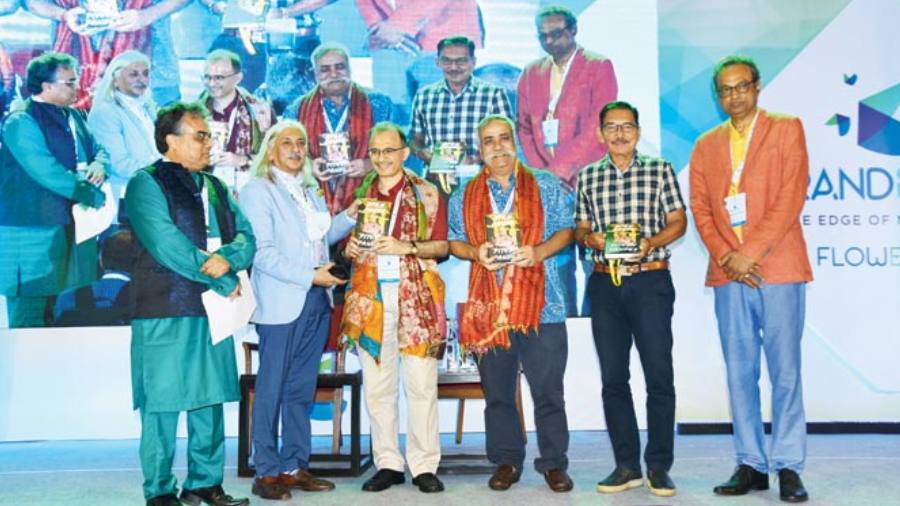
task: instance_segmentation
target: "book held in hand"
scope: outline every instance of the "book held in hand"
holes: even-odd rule
[[[465,145],[460,142],[438,142],[434,147],[431,160],[429,166],[429,173],[440,174],[456,174],[457,168],[461,163],[465,154]]]
[[[114,0],[87,0],[84,6],[86,12],[83,21],[79,20],[78,24],[83,25],[85,29],[94,30],[107,30],[113,21],[118,17],[119,13],[118,3]]]
[[[492,213],[485,216],[487,235],[487,239],[492,245],[489,249],[489,254],[495,262],[504,263],[510,263],[515,252],[519,249],[521,237],[520,229],[515,214],[511,213],[506,214],[496,213]]]
[[[607,260],[620,259],[632,259],[640,253],[640,246],[641,234],[640,225],[636,224],[609,224],[606,229],[605,234],[605,239],[604,256]]]
[[[350,160],[350,142],[349,135],[345,132],[336,132],[332,133],[322,133],[320,137],[321,156],[325,161],[325,166],[324,171],[326,175],[333,176],[338,176],[343,175],[348,171]]]
[[[360,199],[355,234],[359,247],[364,250],[370,250],[374,245],[376,238],[389,234],[388,229],[391,216],[392,203],[369,198]]]

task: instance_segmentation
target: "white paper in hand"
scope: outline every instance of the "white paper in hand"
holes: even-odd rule
[[[237,273],[241,289],[241,295],[233,300],[215,293],[212,289],[202,293],[202,301],[208,317],[212,343],[214,346],[229,337],[248,324],[256,305],[256,301],[247,272],[243,270]]]
[[[108,182],[104,182],[100,188],[104,193],[106,197],[105,204],[99,209],[88,207],[81,204],[74,204],[72,210],[75,229],[75,235],[76,243],[80,244],[91,238],[97,236],[110,227],[117,213],[118,202],[114,197],[111,186]]]

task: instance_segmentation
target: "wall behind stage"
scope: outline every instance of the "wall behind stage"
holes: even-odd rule
[[[809,420],[900,421],[900,376],[897,372],[897,351],[900,347],[897,312],[900,307],[900,89],[900,68],[893,42],[900,19],[900,3],[892,0],[833,0],[810,2],[752,1],[738,13],[731,4],[712,1],[660,2],[660,90],[663,154],[677,165],[683,191],[689,195],[687,166],[695,137],[723,120],[710,83],[712,66],[725,54],[747,54],[758,62],[762,75],[761,108],[800,117],[804,125],[810,161],[810,181],[802,221],[815,279],[808,287],[803,364],[807,412]],[[674,254],[673,271],[678,298],[675,320],[676,364],[679,392],[678,412],[680,421],[720,420],[727,415],[724,370],[715,326],[712,291],[701,286],[708,257],[692,225]]]
[[[809,286],[804,351],[805,404],[810,421],[900,421],[900,379],[895,364],[900,342],[896,316],[900,301],[900,136],[897,119],[900,102],[900,72],[891,42],[900,23],[900,4],[892,0],[826,0],[784,3],[771,0],[744,2],[748,9],[740,15],[712,0],[645,2],[613,1],[572,2],[580,11],[580,42],[613,58],[620,81],[620,96],[642,109],[643,151],[661,154],[675,163],[687,198],[687,163],[696,136],[723,120],[710,87],[710,70],[719,57],[739,51],[758,60],[763,76],[762,107],[803,118],[811,163],[811,183],[804,215],[806,236],[816,281]],[[138,421],[130,409],[127,329],[86,329],[0,330],[0,440],[136,437]],[[687,236],[674,247],[673,267],[677,296],[675,315],[675,359],[679,422],[729,420],[724,373],[710,291],[702,286],[707,256],[691,225]],[[570,356],[566,384],[570,426],[579,430],[603,428],[596,361],[586,320],[570,320]],[[493,40],[506,19],[518,20],[508,36],[521,38],[524,52],[517,64],[539,56],[530,19],[537,6],[506,1],[527,10],[518,17],[506,17],[499,1],[483,3],[488,47],[479,54],[479,64],[503,59]],[[633,356],[632,368],[639,419],[643,419],[643,382],[638,359]],[[466,431],[483,431],[480,403],[467,405]],[[452,431],[455,406],[442,402],[441,430]],[[230,406],[228,433],[235,434],[236,406]],[[451,284],[464,287],[463,278],[453,277]],[[318,423],[315,430],[326,433],[328,425]]]

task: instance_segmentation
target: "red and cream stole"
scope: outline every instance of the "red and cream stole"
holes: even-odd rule
[[[510,348],[509,331],[514,330],[525,332],[538,327],[544,303],[545,272],[543,262],[530,267],[507,266],[500,285],[497,281],[496,275],[477,262],[471,262],[469,281],[469,296],[462,313],[460,328],[460,348],[481,355],[496,345],[505,349]],[[525,166],[517,161],[514,210],[521,232],[521,244],[534,246],[542,242],[544,222],[540,191],[535,175]],[[487,169],[483,169],[465,188],[463,203],[463,217],[465,229],[469,242],[477,247],[487,240],[485,216],[493,212],[489,192]]]
[[[446,336],[445,285],[439,274],[436,260],[406,255],[400,261],[398,342],[401,353],[422,357],[438,357],[442,355]],[[383,328],[383,303],[378,283],[377,259],[375,254],[366,254],[356,260],[345,300],[341,332],[343,339],[366,350],[377,362],[380,358]],[[425,241],[430,239],[439,207],[439,196],[436,186],[406,171],[398,215],[401,241]],[[374,170],[365,180],[360,188],[367,198],[377,198]]]

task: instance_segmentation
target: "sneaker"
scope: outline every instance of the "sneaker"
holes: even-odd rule
[[[622,467],[617,467],[614,471],[602,481],[597,484],[596,490],[601,493],[616,493],[642,486],[643,482],[640,471],[635,471]]]
[[[676,489],[674,482],[670,477],[667,471],[663,470],[648,470],[648,474],[646,484],[652,494],[661,497],[670,497],[675,495]]]

